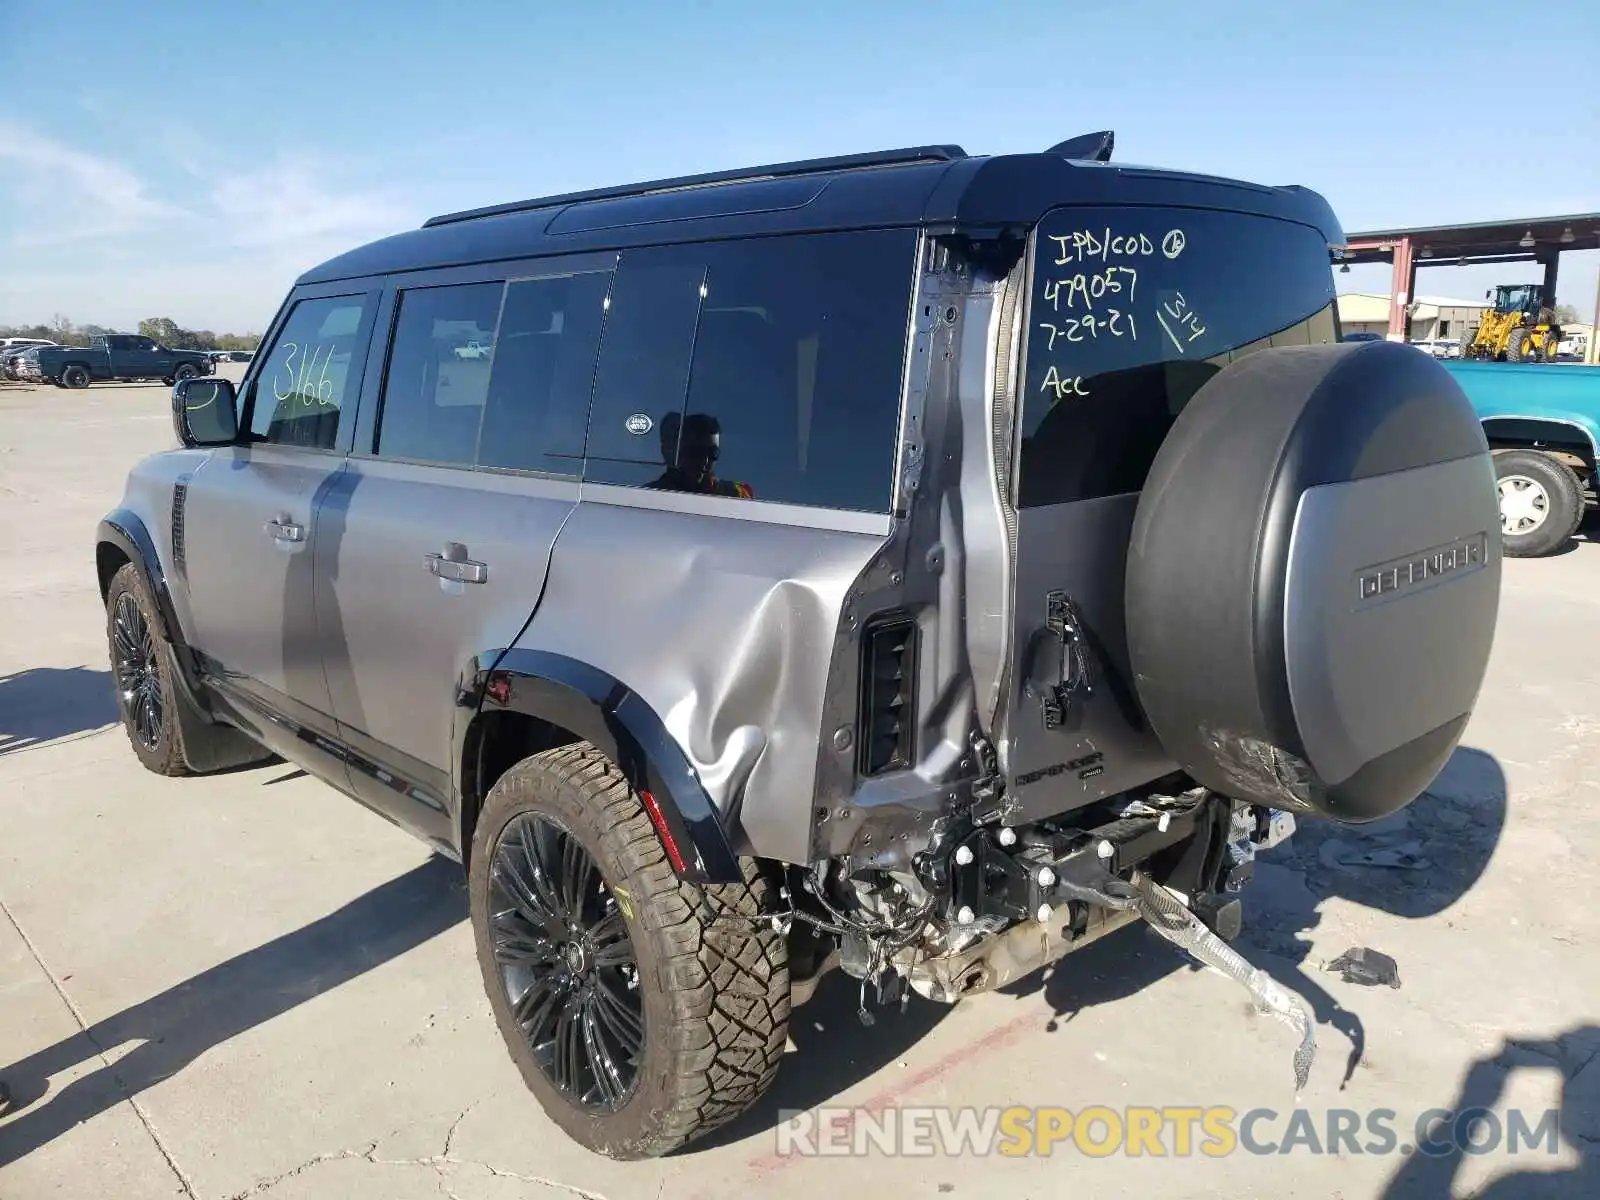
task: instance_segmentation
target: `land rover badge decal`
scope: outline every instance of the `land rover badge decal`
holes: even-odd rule
[[[636,436],[643,436],[649,433],[653,426],[653,421],[647,414],[637,413],[626,418],[625,427],[628,432]]]

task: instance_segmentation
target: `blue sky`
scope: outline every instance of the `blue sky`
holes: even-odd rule
[[[561,190],[815,155],[932,142],[958,142],[974,153],[1041,149],[1074,133],[1114,127],[1119,159],[1313,187],[1327,195],[1349,229],[1600,210],[1600,92],[1594,84],[1600,37],[1574,20],[1472,20],[1436,3],[1075,3],[813,0],[806,3],[486,0],[457,6],[413,0],[92,2],[0,0],[0,324],[66,316],[125,328],[152,314],[218,330],[261,329],[300,270],[355,243],[414,225],[432,213]],[[1532,266],[1429,270],[1418,291],[1475,296],[1490,282],[1537,278]],[[1591,312],[1600,250],[1566,256],[1559,298]],[[1342,290],[1386,289],[1385,266],[1338,276]]]

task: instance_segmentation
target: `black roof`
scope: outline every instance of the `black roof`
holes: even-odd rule
[[[1141,204],[1217,208],[1286,218],[1318,228],[1332,246],[1346,240],[1334,214],[1320,195],[1300,187],[1268,187],[1210,176],[1072,158],[1053,152],[996,156],[970,156],[957,146],[927,146],[765,166],[554,196],[437,216],[421,227],[358,248],[309,270],[299,282],[308,283],[510,259],[729,237],[911,226],[973,230],[1028,229],[1046,212],[1063,204]]]

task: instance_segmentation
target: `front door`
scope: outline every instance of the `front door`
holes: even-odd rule
[[[1150,207],[1064,207],[1047,214],[1035,233],[1027,279],[1028,309],[1016,498],[1018,522],[1012,679],[1000,752],[1008,787],[1023,821],[1058,814],[1156,779],[1176,768],[1143,720],[1131,672],[1123,622],[1127,547],[1144,479],[1177,414],[1195,391],[1233,358],[1269,346],[1334,342],[1337,338],[1328,248],[1310,227],[1238,212]]]
[[[369,443],[330,490],[318,521],[316,605],[333,711],[352,753],[353,782],[362,798],[425,837],[447,845],[454,834],[449,814],[458,683],[475,656],[511,646],[537,605],[556,538],[578,499],[584,420],[609,280],[604,271],[510,281],[493,278],[429,286],[426,275],[399,287],[378,418]],[[475,341],[486,353],[457,353]]]
[[[314,606],[313,568],[320,501],[344,469],[340,424],[358,391],[376,296],[358,295],[299,300],[257,370],[245,384],[241,402],[246,432],[239,445],[216,451],[189,480],[183,516],[187,584],[194,627],[193,644],[220,690],[259,723],[262,738],[290,759],[303,758],[310,748],[331,753],[316,737],[333,733],[332,707],[321,663]]]

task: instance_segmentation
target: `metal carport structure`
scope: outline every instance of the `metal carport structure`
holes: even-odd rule
[[[1379,230],[1349,233],[1343,264],[1392,263],[1388,338],[1403,341],[1407,306],[1416,293],[1416,273],[1419,267],[1531,262],[1543,265],[1545,294],[1549,303],[1554,304],[1561,252],[1600,248],[1600,212],[1510,219],[1476,223]],[[1590,339],[1588,358],[1593,363],[1600,337]]]

